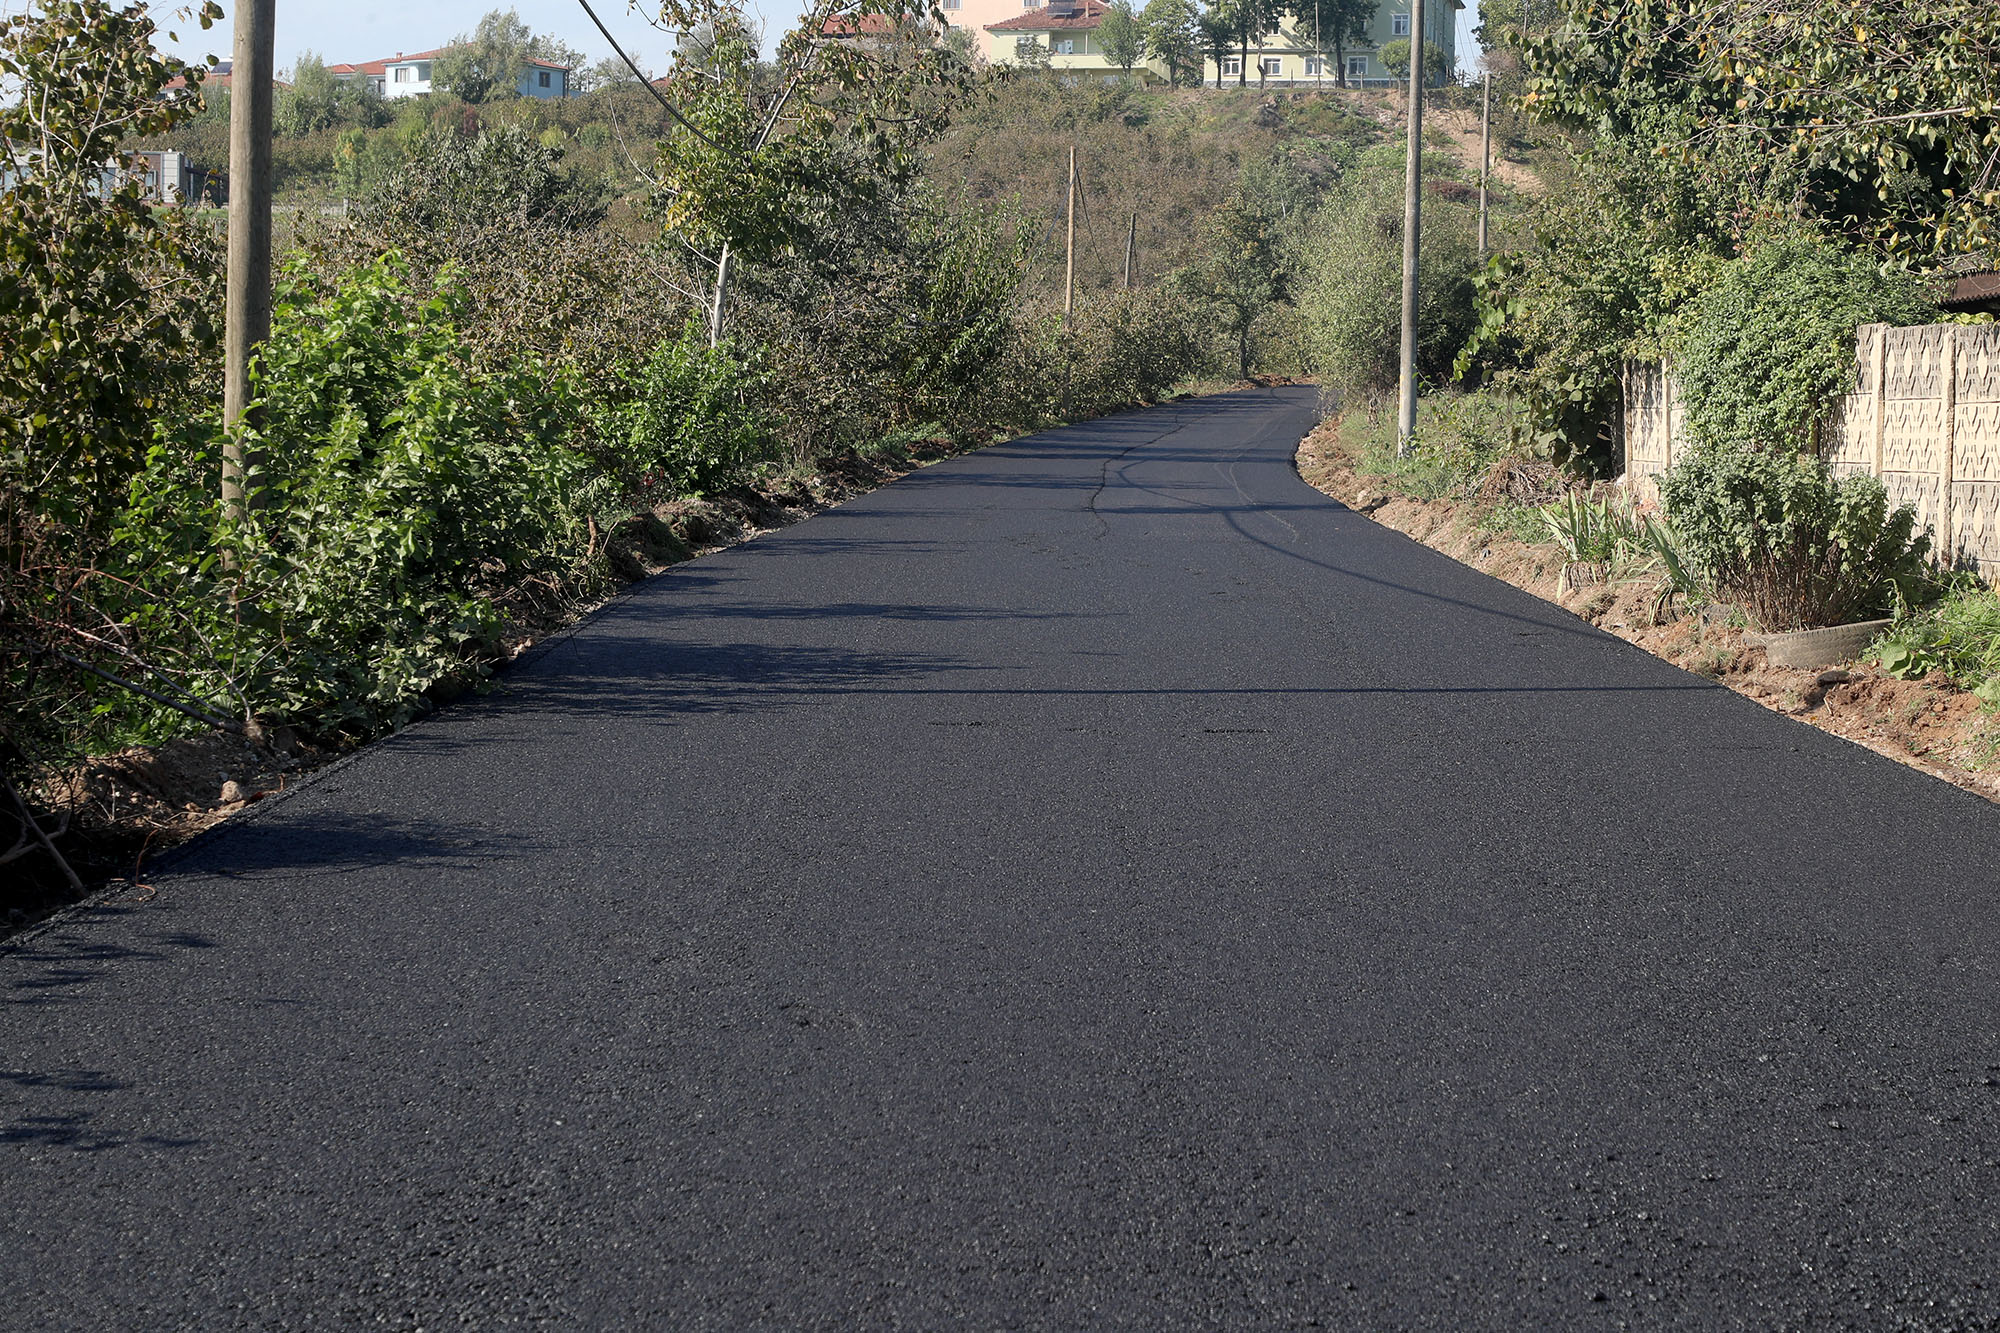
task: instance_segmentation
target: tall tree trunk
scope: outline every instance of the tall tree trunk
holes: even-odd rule
[[[1239,65],[1239,87],[1247,87],[1247,69],[1249,34],[1249,14],[1247,0],[1238,0],[1243,4],[1241,21],[1239,30],[1241,42]]]
[[[1344,46],[1337,31],[1334,42],[1334,53],[1336,64],[1336,86],[1344,89],[1348,86],[1346,80],[1346,71],[1344,55]]]
[[[724,242],[718,263],[715,288],[709,323],[709,344],[712,349],[719,344],[723,321],[724,307],[731,256],[729,244]]]

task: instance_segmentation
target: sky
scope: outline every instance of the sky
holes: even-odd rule
[[[358,62],[443,46],[459,34],[470,32],[489,9],[512,7],[533,32],[556,36],[594,61],[613,53],[576,0],[331,0],[277,0],[276,61],[281,70],[289,68],[303,51],[315,51],[325,63]],[[592,7],[642,69],[663,73],[671,43],[625,0],[591,0]],[[149,6],[163,31],[178,30],[182,39],[174,48],[184,57],[229,56],[235,0],[222,0],[226,18],[205,33],[172,17],[185,0],[151,0]],[[765,24],[767,51],[803,8],[796,0],[751,0],[747,8]],[[1467,0],[1466,10],[1456,16],[1461,65],[1469,67],[1478,57],[1471,30],[1477,21],[1478,0]],[[0,11],[19,11],[23,0],[3,0]]]

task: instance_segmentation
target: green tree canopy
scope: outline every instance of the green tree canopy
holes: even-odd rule
[[[1100,24],[1097,36],[1107,60],[1127,72],[1144,57],[1145,36],[1139,19],[1130,0],[1115,0]]]
[[[1984,0],[1559,0],[1559,21],[1508,40],[1520,49],[1530,82],[1525,104],[1550,119],[1625,140],[1727,187],[1749,208],[1780,190],[1802,210],[1850,232],[1870,236],[1893,255],[1922,259],[1956,251],[1992,251],[2000,190],[2000,7]]]
[[[1201,82],[1201,33],[1198,26],[1199,12],[1193,0],[1149,0],[1141,16],[1147,55],[1168,65],[1170,84],[1179,84],[1185,76],[1192,76],[1188,81],[1197,84]]]
[[[470,36],[461,34],[433,63],[432,87],[474,104],[518,94],[519,81],[533,52],[535,36],[514,9],[488,11]]]

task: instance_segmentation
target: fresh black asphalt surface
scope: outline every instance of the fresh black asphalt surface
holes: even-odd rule
[[[707,1329],[1980,1329],[2000,1319],[2000,810],[1690,676],[1331,503],[1296,478],[1290,454],[1312,418],[1309,389],[1185,401],[995,446],[640,585],[478,698],[449,709],[196,844],[141,903],[106,901],[0,951],[0,1326],[12,1329],[507,1327]]]

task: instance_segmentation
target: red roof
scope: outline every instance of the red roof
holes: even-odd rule
[[[1097,27],[1110,11],[1110,6],[1098,0],[1083,0],[1066,6],[1057,0],[1044,9],[1031,9],[1013,18],[985,26],[987,31],[1042,31],[1091,29]]]
[[[336,76],[358,74],[372,76],[385,75],[389,66],[427,60],[434,60],[454,48],[448,47],[387,57],[358,64],[341,63],[327,66],[327,70]],[[566,70],[570,67],[558,63],[531,57],[525,61],[531,67]]]

